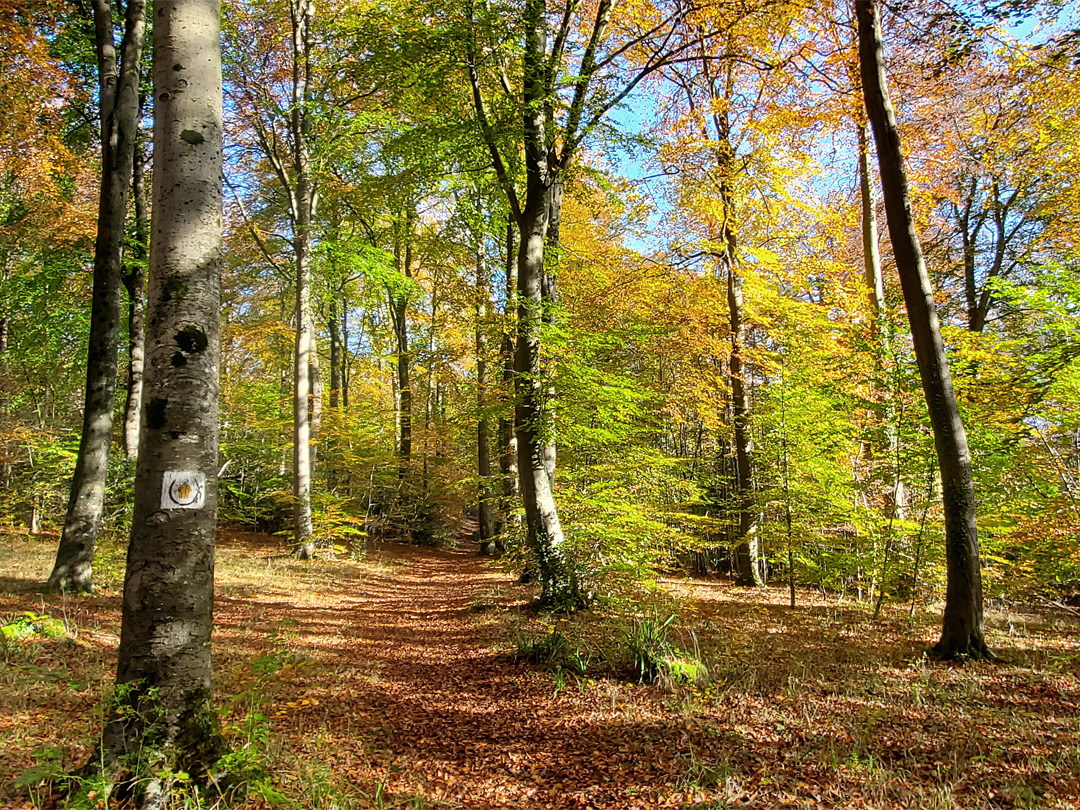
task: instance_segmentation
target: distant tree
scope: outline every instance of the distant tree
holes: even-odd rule
[[[98,69],[101,137],[101,177],[85,395],[82,432],[63,531],[48,587],[79,591],[92,589],[92,561],[104,504],[107,468],[112,439],[121,319],[122,268],[126,213],[138,125],[140,68],[145,22],[145,0],[128,0],[125,11],[125,25],[119,56],[115,45],[114,8],[110,0],[92,0]]]

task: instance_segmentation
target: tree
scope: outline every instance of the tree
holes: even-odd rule
[[[155,3],[153,67],[155,97],[153,195],[145,396],[135,488],[135,508],[127,560],[117,674],[117,711],[108,719],[102,745],[106,763],[138,751],[154,773],[145,791],[144,803],[156,807],[168,796],[162,773],[186,772],[199,779],[224,750],[217,717],[211,703],[211,638],[217,497],[220,271],[222,236],[222,106],[218,0],[159,0]]]
[[[132,194],[134,201],[134,227],[126,261],[126,268],[122,280],[128,295],[128,335],[129,349],[128,386],[125,407],[123,442],[125,456],[129,462],[137,461],[143,382],[143,366],[145,355],[145,297],[146,263],[148,255],[148,204],[145,177],[146,157],[141,146],[137,146],[132,181]]]
[[[122,265],[128,195],[138,126],[140,67],[145,19],[145,0],[127,0],[124,30],[119,57],[116,52],[112,2],[108,0],[94,0],[95,43],[98,63],[101,135],[101,180],[94,264],[94,275],[83,424],[78,457],[72,480],[64,527],[48,587],[75,591],[92,589],[92,560],[104,504],[106,477],[112,439],[115,391],[118,366]]]
[[[982,583],[975,513],[975,502],[970,453],[951,380],[933,294],[914,223],[903,152],[886,81],[880,19],[875,0],[856,0],[855,9],[858,25],[860,69],[867,112],[874,133],[889,232],[909,318],[915,352],[934,435],[943,492],[947,573],[946,600],[941,638],[932,650],[940,658],[966,656],[984,658],[992,656],[983,637]]]
[[[614,2],[598,0],[591,23],[577,19],[582,5],[569,0],[550,10],[546,0],[527,0],[509,29],[520,38],[521,85],[513,88],[505,69],[506,46],[492,33],[505,27],[505,21],[487,18],[490,10],[470,2],[466,10],[465,59],[477,125],[519,234],[517,261],[517,329],[515,352],[516,427],[519,474],[529,544],[535,556],[542,587],[541,601],[544,605],[574,608],[583,602],[580,585],[567,551],[554,495],[554,451],[549,384],[545,381],[541,353],[545,320],[550,320],[555,286],[551,269],[544,260],[557,261],[564,187],[582,143],[600,127],[608,113],[627,98],[642,81],[700,40],[682,36],[686,11],[679,3],[667,8],[659,4],[641,17],[629,12],[613,24]],[[513,101],[513,111],[521,122],[520,137],[515,139],[523,156],[524,190],[520,194],[516,181],[517,155],[502,142],[494,115],[507,105],[489,106],[482,68],[495,65],[500,89]]]

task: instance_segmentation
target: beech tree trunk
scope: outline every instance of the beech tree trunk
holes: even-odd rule
[[[131,464],[137,460],[143,383],[143,367],[145,351],[146,263],[148,252],[149,221],[144,176],[146,159],[141,147],[137,146],[132,179],[132,191],[135,217],[133,237],[123,281],[128,294],[129,358],[128,381],[123,433],[125,457]]]
[[[222,221],[222,101],[218,0],[156,0],[154,8],[154,170],[145,398],[135,490],[135,507],[126,570],[117,675],[118,709],[107,723],[101,746],[107,764],[137,752],[150,782],[141,784],[143,805],[161,806],[168,797],[168,772],[185,771],[199,781],[224,749],[211,692],[211,647],[217,495],[220,282]]]
[[[718,258],[726,276],[731,348],[729,359],[738,523],[735,550],[735,578],[738,585],[753,587],[763,585],[759,562],[758,515],[754,497],[749,399],[746,390],[743,362],[746,338],[743,283],[738,260],[737,215],[730,178],[736,172],[727,104],[717,111],[717,102],[720,98],[715,77],[711,75],[708,59],[702,58],[702,68],[707,84],[716,142],[715,153],[719,178],[720,201],[723,213],[718,235],[720,246]],[[734,67],[729,63],[723,98],[730,99],[733,92]]]
[[[140,64],[145,24],[145,0],[128,0],[120,56],[116,54],[112,3],[107,0],[92,0],[99,78],[102,164],[97,233],[95,244],[93,288],[82,432],[60,544],[47,587],[76,591],[91,590],[93,554],[102,516],[114,420],[115,392],[118,369],[123,252],[126,212],[138,123]]]
[[[311,127],[310,92],[315,6],[313,0],[292,0],[290,7],[292,22],[292,91],[291,132],[295,183],[290,191],[293,222],[293,241],[296,279],[295,324],[296,332],[294,378],[294,557],[306,560],[315,554],[311,504],[312,468],[312,402],[315,341],[311,308],[311,267],[313,248],[313,221],[317,206],[318,191],[312,174],[310,153]]]
[[[390,308],[390,319],[394,328],[394,350],[397,368],[395,401],[397,408],[397,457],[399,461],[399,474],[403,481],[408,471],[409,461],[413,455],[413,379],[408,337],[408,296],[404,293],[391,291],[389,296]],[[394,246],[394,255],[401,272],[407,280],[413,278],[413,228],[414,210],[410,207],[405,219],[405,235],[398,234]]]
[[[975,513],[975,500],[969,450],[950,376],[933,295],[913,219],[903,153],[886,82],[880,20],[874,0],[856,0],[861,75],[867,111],[874,133],[889,230],[909,318],[916,357],[934,435],[943,492],[947,573],[946,600],[941,638],[932,650],[940,658],[972,657],[983,658],[991,656],[983,635],[983,606],[981,572]]]
[[[505,270],[506,276],[504,318],[504,330],[500,348],[503,390],[509,405],[510,416],[499,418],[499,461],[502,478],[502,495],[500,509],[500,535],[504,527],[512,520],[511,513],[519,495],[519,477],[517,457],[517,443],[514,419],[514,362],[515,350],[513,337],[515,329],[514,324],[517,277],[514,243],[514,231],[512,222],[507,224],[506,239],[506,257]]]
[[[546,606],[567,609],[578,607],[583,602],[576,574],[566,551],[566,542],[558,515],[547,465],[547,437],[543,435],[546,413],[547,389],[542,378],[540,356],[542,324],[544,313],[544,254],[550,205],[549,188],[553,180],[549,167],[544,114],[547,25],[544,0],[527,0],[525,7],[524,94],[524,125],[526,196],[520,214],[520,243],[518,253],[518,317],[515,364],[516,411],[515,416],[520,480],[529,542],[534,552],[542,588],[541,603]]]
[[[477,424],[478,514],[478,537],[482,553],[494,554],[497,550],[493,541],[495,534],[493,504],[493,494],[490,451],[490,431],[488,415],[487,344],[485,331],[488,325],[488,314],[490,303],[487,279],[487,270],[482,241],[477,249],[476,262],[476,291],[477,300],[476,311],[475,344],[477,371],[477,402],[478,420]]]
[[[337,314],[337,304],[334,300],[329,307],[328,329],[330,341],[330,382],[329,407],[335,410],[340,407],[340,397],[342,390],[342,374],[341,329]]]
[[[556,176],[551,179],[548,202],[548,222],[546,238],[547,253],[542,280],[542,303],[544,324],[554,325],[557,300],[557,272],[561,248],[561,213],[563,197],[563,180]],[[544,459],[545,465],[552,487],[554,487],[557,459],[557,449],[554,420],[549,408],[546,413]],[[554,399],[555,390],[549,384],[547,391],[548,402]]]
[[[861,225],[864,265],[864,274],[872,316],[875,320],[875,330],[879,329],[885,310],[883,282],[880,254],[877,235],[877,223],[875,206],[872,191],[869,160],[868,122],[859,120],[857,124],[858,146],[858,169],[861,209]]]

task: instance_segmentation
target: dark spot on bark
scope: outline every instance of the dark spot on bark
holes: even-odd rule
[[[163,398],[155,398],[147,403],[146,409],[148,426],[153,429],[160,429],[164,427],[166,423],[165,411],[168,403],[167,399]]]
[[[168,301],[182,298],[186,295],[188,288],[186,284],[182,279],[173,277],[165,280],[162,287],[162,297],[163,301]]]
[[[183,352],[187,354],[197,354],[202,352],[207,348],[208,340],[203,330],[199,327],[195,325],[188,325],[178,332],[175,337],[176,343]]]
[[[172,356],[171,361],[171,365],[175,367],[182,367],[186,365],[187,359],[182,352],[177,352]]]
[[[177,64],[174,64],[172,70],[175,71],[179,71],[183,70],[183,65],[179,63],[175,63]]]
[[[170,93],[164,92],[159,95],[158,99],[163,102],[168,101],[171,97]]]
[[[204,143],[205,140],[202,134],[197,131],[189,129],[184,129],[180,134],[181,139],[187,143],[193,145],[198,145]]]

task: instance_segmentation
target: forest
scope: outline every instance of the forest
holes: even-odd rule
[[[1080,10],[1054,0],[0,0],[0,781],[0,805],[24,808],[607,808],[1080,808]]]

